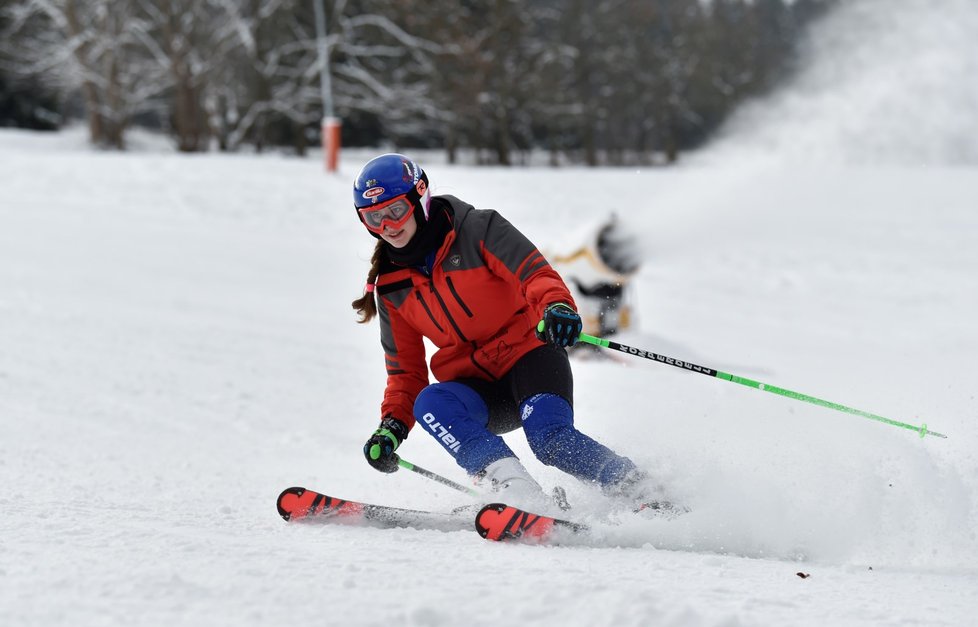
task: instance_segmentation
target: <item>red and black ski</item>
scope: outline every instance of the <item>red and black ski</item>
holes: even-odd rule
[[[385,528],[402,528],[431,529],[443,531],[471,530],[471,509],[467,508],[451,513],[443,513],[370,504],[342,499],[325,495],[300,487],[292,487],[283,491],[278,497],[277,506],[279,514],[287,521],[297,521],[321,523],[357,525]]]
[[[545,544],[558,543],[575,535],[588,532],[590,528],[585,525],[555,518],[531,513],[514,507],[499,503],[485,505],[477,514],[475,526],[480,536],[488,540],[501,541],[515,540],[526,543],[537,544]]]

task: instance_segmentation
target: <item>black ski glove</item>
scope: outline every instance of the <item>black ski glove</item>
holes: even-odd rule
[[[583,328],[581,316],[569,306],[562,303],[548,305],[544,312],[543,318],[537,326],[536,333],[538,339],[557,346],[568,347],[576,344]]]
[[[363,449],[367,462],[374,468],[382,472],[389,473],[397,471],[399,459],[394,452],[403,441],[407,438],[409,429],[405,424],[388,414],[382,420],[379,427],[367,441]]]

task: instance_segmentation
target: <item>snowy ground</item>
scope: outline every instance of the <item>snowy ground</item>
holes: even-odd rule
[[[787,166],[746,159],[736,165],[696,164],[669,170],[513,170],[429,165],[434,190],[500,210],[542,246],[561,239],[553,224],[590,220],[616,208],[640,233],[650,256],[638,279],[639,330],[621,341],[947,433],[944,441],[648,362],[576,362],[578,425],[658,473],[695,511],[675,521],[629,524],[615,531],[613,547],[532,547],[492,544],[471,533],[291,526],[279,519],[273,501],[282,488],[298,484],[344,497],[411,507],[451,508],[467,498],[407,472],[384,476],[365,465],[360,447],[375,425],[384,372],[376,325],[356,325],[348,303],[360,293],[372,243],[351,213],[348,186],[364,154],[346,152],[340,175],[323,175],[319,161],[267,156],[180,156],[146,145],[127,155],[87,151],[76,132],[48,135],[1,131],[0,156],[0,625],[188,625],[207,624],[490,625],[502,621],[536,625],[966,625],[978,614],[978,428],[974,363],[978,350],[978,170],[938,157],[923,166],[872,163]],[[600,496],[534,461],[517,433],[507,438],[546,485],[563,484],[579,507],[600,507]],[[420,430],[403,447],[404,458],[458,480],[465,478]]]

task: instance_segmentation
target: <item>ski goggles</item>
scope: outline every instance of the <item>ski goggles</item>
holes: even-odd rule
[[[404,194],[375,206],[360,208],[358,210],[365,226],[370,230],[379,234],[383,232],[385,225],[396,230],[404,226],[413,213],[413,206]]]

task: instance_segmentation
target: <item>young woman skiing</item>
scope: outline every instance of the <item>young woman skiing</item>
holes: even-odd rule
[[[604,489],[607,493],[640,499],[648,497],[645,477],[631,461],[577,430],[574,425],[572,374],[565,348],[575,344],[583,326],[567,287],[533,243],[494,210],[479,210],[453,196],[431,196],[427,176],[415,162],[400,154],[383,154],[366,163],[354,181],[353,198],[358,218],[377,241],[363,296],[352,303],[364,323],[378,315],[387,371],[387,386],[381,406],[381,423],[363,446],[368,464],[385,473],[398,470],[396,451],[416,424],[434,438],[477,483],[500,493],[499,500],[531,510],[552,507],[553,503],[499,435],[522,427],[532,452],[540,461]],[[438,383],[430,384],[423,338],[428,338],[437,348],[429,363]]]

